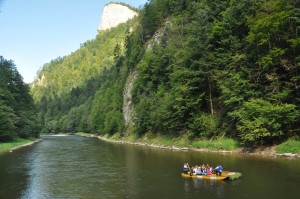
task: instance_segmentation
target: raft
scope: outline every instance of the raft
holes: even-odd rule
[[[181,173],[181,176],[185,178],[201,179],[216,180],[221,180],[236,179],[234,178],[230,178],[236,176],[237,174],[239,175],[238,177],[242,176],[240,175],[239,174],[241,173],[227,171],[223,171],[221,176],[214,174],[208,175],[195,175],[197,174],[190,175],[190,173],[189,171],[186,175],[186,173]]]

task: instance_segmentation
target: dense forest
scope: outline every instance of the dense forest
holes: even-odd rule
[[[24,83],[22,77],[17,70],[12,60],[7,60],[0,55],[0,142],[9,141],[19,137],[21,138],[38,137],[41,128],[37,119],[37,110],[35,109],[34,102],[29,92],[30,90],[28,85]]]
[[[99,32],[96,38],[81,45],[80,49],[68,56],[53,60],[42,68],[33,84],[32,93],[39,112],[38,118],[44,125],[43,131],[47,133],[70,132],[82,131],[92,133],[112,135],[118,133],[124,136],[131,134],[143,135],[147,133],[174,136],[188,135],[192,139],[198,138],[209,139],[227,136],[246,144],[264,144],[279,143],[289,138],[299,138],[300,115],[299,108],[300,92],[299,88],[300,70],[300,0],[294,0],[164,0],[149,0],[135,19],[110,30]],[[130,122],[124,119],[124,98],[129,81],[133,81],[133,87],[130,91],[132,107],[134,114]]]

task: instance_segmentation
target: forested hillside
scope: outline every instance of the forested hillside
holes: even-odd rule
[[[44,131],[53,133],[82,131],[87,132],[102,132],[111,133],[115,132],[117,128],[123,131],[124,122],[121,110],[122,108],[122,89],[127,76],[128,70],[126,67],[122,67],[123,59],[121,55],[125,49],[125,39],[129,32],[130,27],[133,27],[136,22],[132,21],[109,30],[100,32],[95,39],[82,44],[80,49],[68,56],[62,58],[58,58],[43,66],[42,70],[38,72],[38,77],[33,84],[32,93],[40,112],[39,117],[43,122],[45,127]]]
[[[35,109],[34,102],[29,92],[29,86],[23,82],[23,79],[17,70],[13,62],[4,58],[0,55],[0,142],[6,141],[10,141],[16,138],[21,137],[19,138],[37,137],[39,136],[40,126],[36,116],[37,116],[37,110]]]
[[[39,117],[45,125],[45,132],[74,132],[81,131],[102,134],[137,134],[141,136],[147,133],[174,136],[188,135],[191,139],[198,138],[211,138],[227,136],[248,144],[262,144],[277,143],[292,137],[296,138],[300,135],[299,126],[299,99],[300,40],[299,34],[300,24],[300,0],[269,0],[265,1],[253,0],[150,0],[141,11],[138,18],[111,30],[99,33],[96,38],[83,44],[79,50],[66,57],[54,60],[44,66],[34,83],[32,92],[39,109]],[[134,116],[131,124],[124,124],[123,94],[128,82],[128,77],[132,78],[136,74],[131,92]]]

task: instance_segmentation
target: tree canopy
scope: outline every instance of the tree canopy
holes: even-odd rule
[[[29,92],[29,86],[23,82],[23,79],[17,70],[12,60],[7,60],[0,55],[0,142],[4,141],[8,141],[13,139],[17,137],[27,138],[28,137],[39,137],[39,128],[40,130],[39,122],[36,118],[37,112],[35,108],[33,100]]]
[[[75,131],[83,131],[104,134],[125,133],[142,135],[149,133],[176,136],[187,134],[192,138],[213,138],[221,136],[232,137],[246,144],[268,144],[299,136],[299,96],[300,42],[299,35],[300,19],[299,1],[291,0],[284,1],[278,0],[259,1],[255,0],[149,0],[141,11],[138,18],[109,31],[100,32],[95,40],[88,41],[77,51],[68,56],[54,60],[44,66],[35,82],[32,92],[39,111],[39,117],[44,123],[46,132]],[[128,76],[135,71],[138,72],[131,91],[134,110],[133,128],[126,126],[123,116],[123,95]]]

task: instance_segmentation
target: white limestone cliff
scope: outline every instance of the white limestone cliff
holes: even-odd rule
[[[133,88],[134,81],[136,80],[137,76],[137,71],[133,71],[135,72],[131,72],[128,77],[127,82],[124,89],[123,96],[123,114],[126,126],[131,125],[129,124],[134,125],[133,121],[134,113],[134,107],[132,101],[132,97],[131,92]]]
[[[138,15],[139,14],[128,7],[117,3],[109,3],[111,4],[107,4],[104,8],[101,19],[101,22],[98,29],[100,31],[107,30],[117,26],[122,23],[124,23]]]

